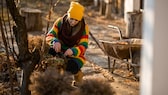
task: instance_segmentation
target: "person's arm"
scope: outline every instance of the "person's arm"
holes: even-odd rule
[[[58,18],[55,22],[50,30],[47,34],[46,39],[47,44],[50,44],[48,45],[53,46],[53,43],[58,42],[59,42],[58,37],[58,32],[59,32],[58,28],[60,27],[61,23],[61,18]]]
[[[83,55],[88,47],[88,42],[89,30],[88,25],[85,25],[85,29],[81,38],[78,45],[74,47],[71,48],[72,51],[74,56],[78,56]]]

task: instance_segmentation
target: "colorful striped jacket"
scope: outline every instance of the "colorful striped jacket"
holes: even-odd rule
[[[84,56],[85,52],[88,47],[88,41],[89,29],[87,24],[85,24],[85,30],[84,30],[81,38],[79,42],[73,47],[71,49],[73,52],[73,56],[72,56],[78,64],[80,68],[82,67],[86,60]],[[62,19],[64,18],[60,17],[62,18],[58,18],[53,25],[53,26],[47,34],[46,41],[50,46],[52,46],[54,42],[58,42],[59,41],[58,34],[60,28],[62,24]],[[61,44],[61,50],[65,50],[69,48],[68,46],[62,43]]]

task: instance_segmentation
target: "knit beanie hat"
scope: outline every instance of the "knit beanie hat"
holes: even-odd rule
[[[68,17],[75,19],[79,21],[81,21],[82,17],[83,19],[84,11],[84,7],[80,4],[77,2],[72,1],[70,5],[70,7],[67,13],[68,13]]]

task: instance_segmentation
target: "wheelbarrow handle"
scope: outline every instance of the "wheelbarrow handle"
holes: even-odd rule
[[[121,41],[123,38],[121,31],[119,28],[119,27],[111,25],[108,25],[109,28],[116,29],[119,34],[120,38]]]

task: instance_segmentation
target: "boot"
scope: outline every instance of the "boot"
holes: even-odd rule
[[[77,74],[74,75],[74,80],[72,84],[74,86],[79,86],[82,82],[84,74],[83,73],[80,69],[77,73]]]

